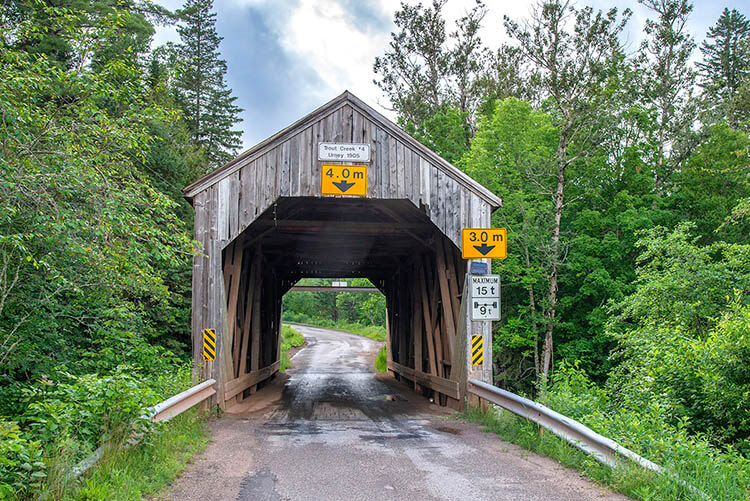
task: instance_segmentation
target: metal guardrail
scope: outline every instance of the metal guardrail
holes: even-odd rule
[[[619,466],[620,456],[624,456],[645,468],[662,474],[661,467],[611,440],[595,432],[581,423],[558,413],[533,401],[475,379],[470,379],[468,391],[475,395],[536,423],[578,448],[592,455],[599,461],[611,467]]]
[[[152,422],[160,422],[167,421],[198,404],[217,393],[215,388],[216,380],[210,379],[178,394],[154,406],[150,410],[150,418]]]
[[[697,496],[703,499],[710,500],[709,496],[705,493],[667,472],[663,468],[608,438],[597,433],[581,423],[556,412],[538,403],[481,381],[471,378],[468,382],[468,392],[538,424],[582,451],[590,454],[600,462],[614,468],[622,466],[622,457],[626,457],[643,468],[668,476]]]
[[[149,419],[153,422],[163,422],[167,421],[198,404],[217,393],[215,387],[216,382],[213,378],[192,387],[150,408],[148,414],[140,417]],[[83,474],[91,467],[102,457],[104,450],[104,446],[100,446],[89,456],[80,462],[73,470],[73,478],[77,477]],[[131,445],[137,443],[140,439],[136,439]]]

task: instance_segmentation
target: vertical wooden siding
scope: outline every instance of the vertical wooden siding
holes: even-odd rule
[[[418,208],[422,207],[433,222],[456,246],[460,247],[460,229],[476,219],[471,215],[491,210],[490,205],[468,188],[459,183],[409,145],[403,143],[347,104],[302,130],[293,136],[256,156],[245,159],[239,170],[219,181],[208,190],[215,190],[217,209],[209,215],[217,225],[217,234],[224,246],[233,240],[279,197],[320,197],[321,161],[317,160],[317,142],[363,142],[371,145],[371,161],[368,165],[368,197],[383,199],[408,199]],[[482,218],[477,217],[475,225]]]

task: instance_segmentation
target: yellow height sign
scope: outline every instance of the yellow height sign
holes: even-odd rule
[[[504,259],[507,257],[506,235],[506,228],[464,228],[462,231],[462,258],[467,259],[495,258]]]
[[[367,166],[363,165],[342,165],[322,164],[322,173],[321,194],[326,195],[366,196],[367,192]]]
[[[483,335],[472,335],[472,366],[483,366]]]
[[[216,330],[207,328],[203,330],[203,346],[202,350],[203,360],[207,361],[211,361],[215,360],[216,356]]]

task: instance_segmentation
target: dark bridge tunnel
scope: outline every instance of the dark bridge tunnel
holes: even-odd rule
[[[281,301],[283,295],[302,277],[361,277],[369,279],[386,297],[389,332],[388,344],[391,363],[450,381],[453,365],[454,343],[466,266],[458,250],[427,217],[408,200],[327,199],[298,197],[280,199],[255,220],[240,236],[223,250],[223,268],[227,292],[228,329],[232,334],[232,373],[235,379],[247,373],[271,366],[278,360]],[[418,384],[414,374],[404,374],[403,378],[411,382],[417,390],[432,394],[430,386]],[[456,396],[452,385],[448,384],[437,400],[444,404]]]

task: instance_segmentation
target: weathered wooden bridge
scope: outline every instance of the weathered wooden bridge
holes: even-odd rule
[[[386,296],[387,310],[389,369],[420,392],[436,396],[440,404],[458,407],[463,402],[468,378],[491,382],[491,322],[469,320],[465,290],[468,261],[461,259],[461,229],[490,227],[490,213],[501,205],[500,199],[351,94],[346,92],[183,190],[195,209],[195,239],[203,245],[202,253],[194,259],[192,336],[197,378],[217,380],[216,403],[223,407],[235,399],[241,400],[279,369],[282,296],[302,277],[366,277]],[[483,333],[484,365],[471,366],[468,338]],[[206,361],[202,359],[203,329],[216,330],[216,360]]]

